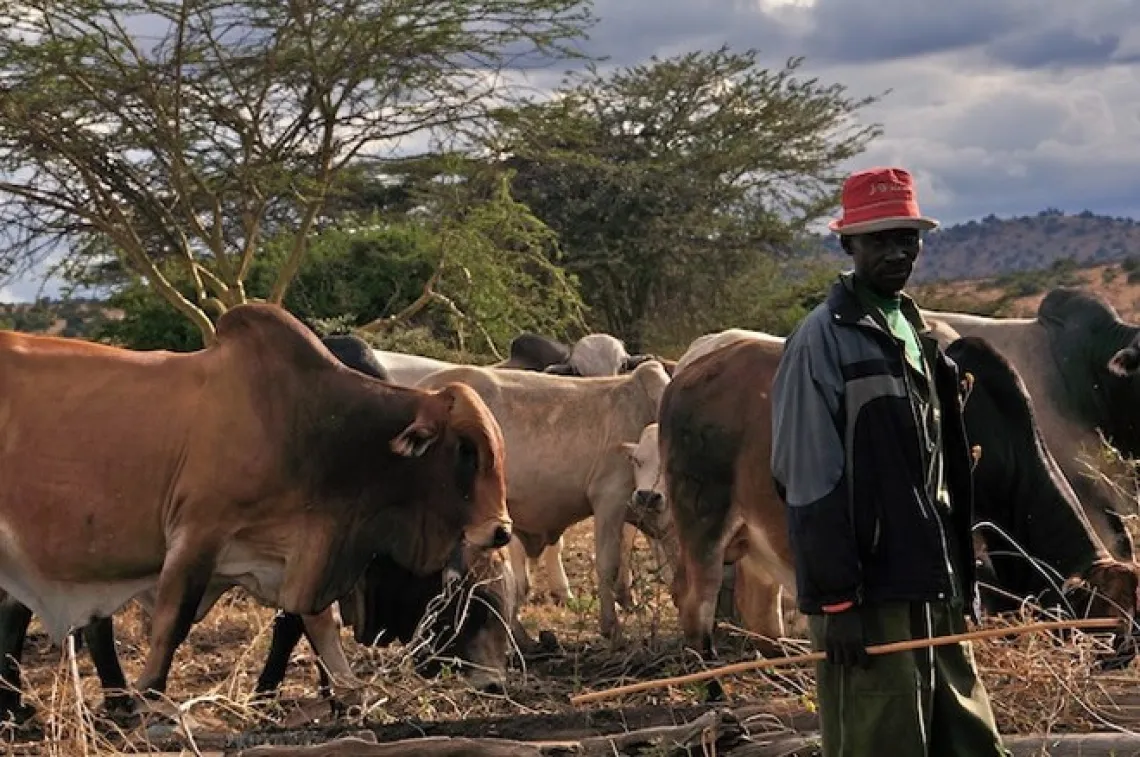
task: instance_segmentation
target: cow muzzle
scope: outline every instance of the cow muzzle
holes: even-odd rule
[[[497,549],[505,546],[510,542],[513,524],[509,519],[497,519],[467,529],[464,534],[464,539],[469,545],[483,549]]]
[[[634,505],[639,508],[649,513],[658,514],[664,509],[664,498],[662,494],[654,490],[639,489],[634,492]]]

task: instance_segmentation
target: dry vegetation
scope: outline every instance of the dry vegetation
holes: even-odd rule
[[[584,522],[570,532],[564,557],[578,597],[567,607],[533,603],[524,609],[524,621],[533,634],[544,629],[555,631],[564,650],[514,661],[507,696],[477,694],[452,674],[429,681],[416,676],[400,647],[378,650],[361,648],[346,630],[343,642],[354,668],[369,686],[344,698],[344,706],[334,719],[329,703],[317,698],[314,656],[304,641],[298,648],[276,705],[253,704],[251,694],[267,650],[273,612],[253,603],[239,591],[231,592],[192,632],[176,658],[168,694],[184,716],[187,729],[199,738],[276,728],[327,727],[331,720],[344,731],[390,723],[469,720],[488,717],[568,713],[573,694],[702,670],[709,666],[678,645],[675,612],[655,572],[650,550],[639,540],[634,575],[640,610],[625,614],[626,644],[613,649],[597,636],[590,522]],[[1090,676],[1092,654],[1104,648],[1103,639],[1078,633],[1066,643],[1043,634],[976,643],[976,654],[1004,733],[1030,733],[1105,730],[1128,726],[1132,712],[1126,691],[1140,683],[1134,669],[1113,675]],[[102,699],[96,677],[85,650],[73,655],[50,644],[34,622],[24,658],[25,676],[41,714],[28,730],[4,732],[0,753],[60,755],[101,754],[116,750],[148,752],[149,738],[169,738],[169,732],[138,726],[126,733],[98,716]],[[812,711],[813,688],[811,668],[801,666],[739,676],[721,681],[730,705],[759,704],[772,714]],[[702,702],[708,693],[704,683],[640,693],[596,704],[590,708],[683,707]],[[146,647],[144,617],[134,605],[116,618],[121,660],[130,680],[138,674]],[[729,627],[722,647],[725,663],[755,657],[746,632]],[[549,726],[536,717],[530,738],[547,739]],[[806,651],[804,642],[791,639],[786,643],[788,655]],[[471,736],[486,736],[473,724]],[[77,706],[76,692],[82,692],[83,706]]]

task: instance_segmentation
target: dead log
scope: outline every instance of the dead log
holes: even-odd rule
[[[662,757],[669,755],[689,755],[695,747],[698,753],[729,753],[732,748],[742,742],[745,730],[731,710],[723,709],[708,712],[691,722],[679,726],[652,727],[626,733],[584,739],[580,742],[582,754],[592,757],[611,757],[615,755],[636,755],[645,752]]]
[[[434,737],[429,737],[379,744],[356,738],[347,738],[311,746],[260,746],[231,753],[235,757],[545,757],[548,753],[536,745],[506,740]]]

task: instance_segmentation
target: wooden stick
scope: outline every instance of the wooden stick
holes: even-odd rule
[[[570,699],[571,704],[577,705],[637,692],[701,681],[758,669],[815,662],[826,659],[826,652],[816,652],[807,654],[749,661],[732,664],[692,674],[648,681],[575,696]],[[868,655],[878,655],[988,638],[1070,628],[1110,628],[1120,625],[1120,619],[1104,618],[1062,621],[1049,621],[1010,627],[985,629],[959,634],[890,643],[867,647]]]

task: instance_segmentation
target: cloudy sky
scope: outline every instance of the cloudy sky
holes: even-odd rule
[[[1140,0],[830,0],[594,0],[600,23],[590,31],[589,52],[611,56],[607,64],[622,66],[727,44],[738,49],[759,48],[764,65],[779,67],[789,55],[805,55],[804,73],[847,85],[853,97],[893,90],[882,102],[864,111],[864,118],[882,123],[886,133],[848,168],[887,163],[905,166],[916,174],[923,210],[949,225],[993,213],[1002,216],[1029,214],[1050,206],[1074,213],[1086,209],[1102,214],[1140,216]],[[32,297],[41,282],[27,279],[0,290],[0,300]],[[558,77],[550,74],[532,80],[538,87],[555,83]]]
[[[1000,216],[1033,213],[1049,205],[1077,213],[1085,208],[1112,215],[1140,215],[1140,0],[952,0],[600,0],[596,10],[603,20],[591,43],[623,64],[727,43],[736,48],[759,48],[767,65],[778,66],[790,55],[806,55],[805,70],[827,82],[843,83],[858,97],[892,89],[881,103],[864,111],[864,117],[883,124],[886,133],[849,167],[889,163],[904,165],[917,175],[922,209],[950,224],[993,213]]]

